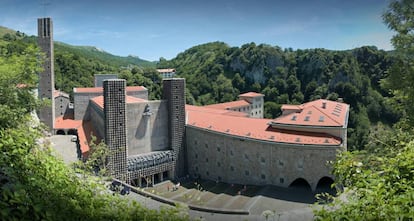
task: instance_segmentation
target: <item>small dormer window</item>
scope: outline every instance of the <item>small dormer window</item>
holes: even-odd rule
[[[306,116],[304,120],[305,121],[309,121],[310,117],[308,116]]]
[[[320,116],[319,121],[320,122],[324,122],[324,116]]]
[[[296,121],[297,116],[295,115],[293,115],[291,119],[292,121]]]

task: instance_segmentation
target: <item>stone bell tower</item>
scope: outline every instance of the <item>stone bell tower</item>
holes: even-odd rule
[[[38,44],[45,56],[45,59],[43,65],[43,71],[39,75],[38,93],[39,99],[49,101],[51,104],[47,106],[40,109],[38,114],[40,121],[47,125],[52,133],[54,128],[55,116],[55,104],[53,95],[55,90],[54,81],[54,58],[53,35],[53,27],[51,18],[38,18]]]

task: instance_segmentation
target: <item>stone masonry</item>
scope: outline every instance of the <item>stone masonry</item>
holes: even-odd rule
[[[54,51],[53,42],[53,26],[51,18],[38,18],[38,44],[45,56],[45,59],[43,65],[43,71],[39,75],[38,95],[40,100],[50,101],[50,105],[42,108],[38,114],[40,121],[47,125],[51,132],[54,128],[55,116],[55,104],[53,96],[54,90],[54,56],[53,49]]]

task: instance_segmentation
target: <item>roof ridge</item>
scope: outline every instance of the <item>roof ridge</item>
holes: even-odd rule
[[[311,106],[315,108],[326,116],[330,119],[337,123],[339,125],[343,126],[343,124],[334,119],[330,116],[329,117],[329,113],[328,115],[325,111],[320,110],[320,108],[312,104]]]

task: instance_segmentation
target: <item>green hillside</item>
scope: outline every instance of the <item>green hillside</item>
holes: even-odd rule
[[[137,57],[129,56],[125,57],[113,55],[109,53],[92,46],[74,46],[60,42],[55,42],[55,49],[70,52],[82,56],[87,57],[90,59],[94,59],[113,66],[120,67],[126,67],[134,65],[145,67],[154,67],[155,63],[141,59]]]
[[[15,31],[2,26],[0,26],[0,36],[4,36],[6,34],[14,34],[17,32]]]
[[[137,57],[131,56],[124,57],[113,55],[97,48],[92,46],[75,46],[56,41],[54,45],[55,51],[55,81],[56,88],[72,95],[74,87],[88,87],[93,86],[93,76],[96,74],[119,74],[129,79],[129,84],[138,84],[143,85],[150,89],[151,94],[154,98],[160,94],[159,90],[159,86],[154,86],[152,81],[159,80],[155,78],[149,79],[143,76],[145,73],[147,76],[156,74],[155,67],[156,63],[144,60]],[[7,56],[18,53],[23,53],[24,49],[29,45],[37,46],[37,36],[28,36],[23,33],[6,28],[0,26],[0,54]]]

